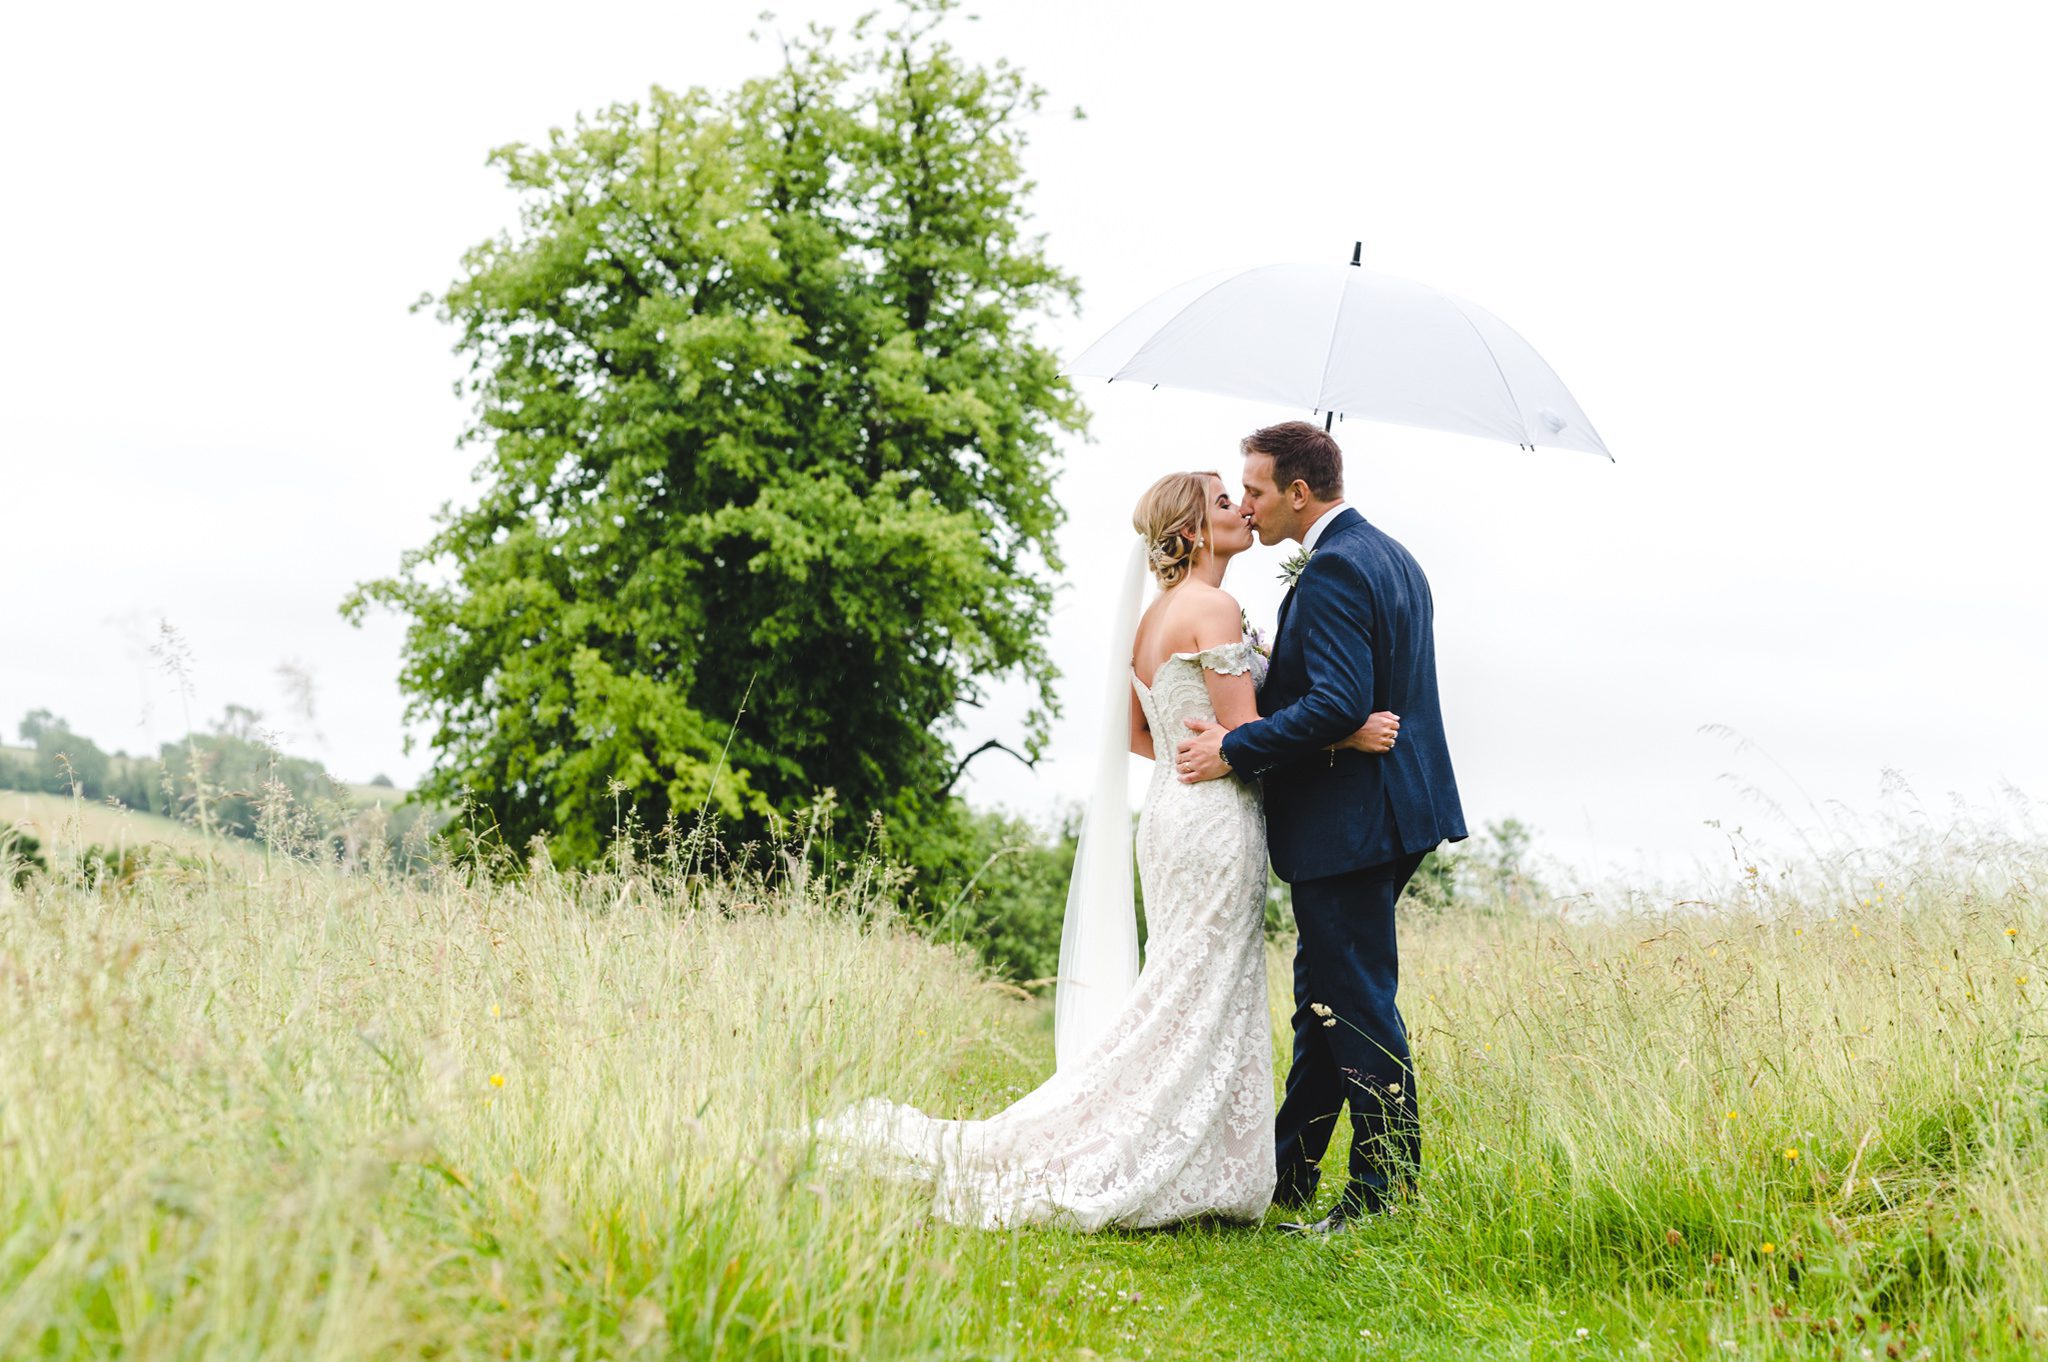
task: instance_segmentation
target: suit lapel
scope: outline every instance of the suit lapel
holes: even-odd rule
[[[1318,539],[1316,548],[1310,553],[1319,552],[1328,546],[1335,537],[1364,522],[1362,515],[1350,506],[1346,506],[1333,517]],[[1281,602],[1276,622],[1274,639],[1275,649],[1284,631],[1288,616],[1298,585],[1298,574],[1296,582],[1290,585]]]

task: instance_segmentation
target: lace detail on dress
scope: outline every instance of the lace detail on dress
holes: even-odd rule
[[[876,1097],[812,1128],[828,1158],[928,1184],[935,1215],[959,1223],[989,1228],[1052,1223],[1079,1229],[1158,1226],[1206,1214],[1257,1222],[1268,1206],[1275,1181],[1273,1075],[1263,932],[1267,858],[1259,786],[1232,778],[1184,786],[1166,760],[1156,764],[1137,830],[1136,856],[1149,927],[1145,959],[1129,1004],[1097,1049],[991,1119],[946,1121]],[[1264,659],[1247,643],[1168,658],[1148,687],[1132,678],[1154,734],[1180,733],[1189,717],[1213,718],[1201,668],[1264,678]]]
[[[1204,668],[1224,674],[1237,675],[1252,671],[1258,662],[1264,660],[1249,641],[1217,645],[1199,652],[1173,654],[1171,658],[1191,661]]]

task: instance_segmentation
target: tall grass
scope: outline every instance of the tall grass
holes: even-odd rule
[[[883,1076],[926,1101],[1002,1039],[998,1015],[961,955],[892,928],[884,880],[812,881],[798,894],[739,876],[678,895],[635,873],[575,879],[541,869],[513,884],[383,882],[294,865],[208,891],[202,874],[146,876],[120,896],[31,881],[0,912],[0,1356],[366,1356],[390,1350],[465,1355],[662,1345],[804,1352],[817,1341],[942,1328],[925,1297],[917,1209],[904,1197],[806,1184],[764,1133]],[[912,1047],[932,1062],[908,1073],[892,1061]]]
[[[509,880],[350,874],[284,857],[197,870],[158,866],[124,885],[53,874],[0,890],[0,1357],[133,1358],[1127,1356],[2030,1356],[2048,1341],[2048,1034],[2043,1008],[2046,854],[2025,844],[1949,843],[1865,880],[1759,869],[1700,902],[1656,911],[1453,909],[1406,924],[1404,1002],[1418,1054],[1427,1147],[1421,1200],[1360,1233],[1322,1245],[1217,1225],[1156,1234],[972,1233],[929,1222],[913,1190],[825,1172],[774,1132],[873,1093],[960,1115],[995,1111],[1050,1068],[1044,1008],[985,976],[965,951],[915,937],[893,915],[900,882],[870,863],[779,859],[775,875],[616,859],[604,874],[567,876],[537,862]],[[1288,1010],[1284,942],[1272,957],[1276,1023]]]

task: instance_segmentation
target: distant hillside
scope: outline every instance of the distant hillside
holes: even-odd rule
[[[45,852],[72,853],[93,845],[114,851],[158,846],[177,855],[199,854],[207,849],[207,840],[194,827],[149,813],[51,794],[0,790],[0,827],[24,827],[42,843]],[[217,836],[212,843],[215,854],[238,858],[260,855],[247,841]]]

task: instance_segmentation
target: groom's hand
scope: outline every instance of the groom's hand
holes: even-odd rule
[[[1185,724],[1196,735],[1179,742],[1176,752],[1176,770],[1178,779],[1183,783],[1194,783],[1215,779],[1230,773],[1230,767],[1220,754],[1220,743],[1229,729],[1218,723],[1200,719],[1187,719]]]

